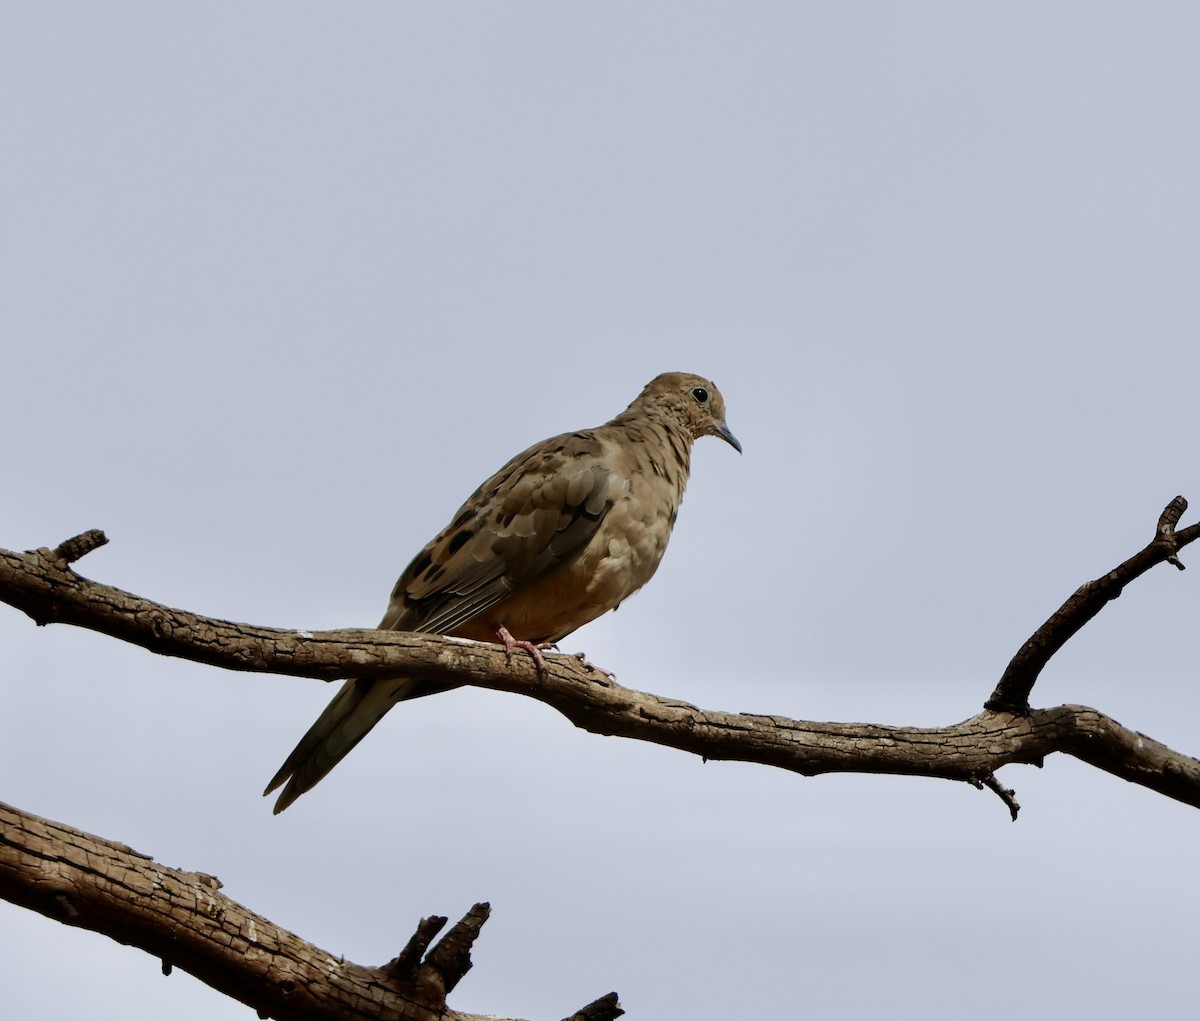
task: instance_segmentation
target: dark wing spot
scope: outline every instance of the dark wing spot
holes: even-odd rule
[[[457,528],[462,526],[476,516],[477,510],[472,507],[467,507],[461,512],[451,525],[452,528]]]
[[[467,529],[459,532],[453,536],[447,547],[448,554],[452,556],[468,542],[475,535],[475,530],[471,529]]]

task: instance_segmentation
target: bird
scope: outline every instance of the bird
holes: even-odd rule
[[[613,609],[648,582],[664,556],[689,475],[692,442],[704,436],[719,437],[740,453],[743,447],[726,424],[724,398],[711,381],[695,374],[672,372],[656,375],[622,413],[601,426],[554,436],[519,453],[475,490],[445,527],[412,560],[397,581],[379,628],[473,639],[528,652],[543,670],[542,652],[588,622]],[[268,784],[264,796],[283,786],[273,810],[276,815],[317,784],[396,703],[446,690],[454,685],[411,678],[350,678],[344,684]]]

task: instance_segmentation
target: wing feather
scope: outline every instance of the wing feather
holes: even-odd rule
[[[448,526],[428,544],[401,575],[381,627],[430,633],[449,633],[506,599],[514,590],[550,572],[591,540],[613,504],[612,472],[599,441],[592,434],[578,433],[555,438],[525,451],[488,480],[466,502]]]

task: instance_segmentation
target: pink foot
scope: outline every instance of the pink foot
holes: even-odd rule
[[[528,653],[534,661],[539,674],[546,672],[547,667],[541,651],[554,648],[553,643],[535,643],[523,640],[515,639],[505,626],[500,625],[495,628],[495,634],[498,641],[503,644],[507,654],[511,655],[513,649],[519,649]]]

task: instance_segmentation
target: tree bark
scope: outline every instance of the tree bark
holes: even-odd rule
[[[1200,536],[1200,523],[1175,530],[1188,503],[1179,496],[1162,511],[1152,542],[1122,564],[1079,589],[1021,646],[979,714],[957,724],[932,728],[801,721],[775,716],[706,711],[686,703],[622,687],[580,657],[549,655],[542,671],[526,656],[510,656],[498,646],[439,636],[365,630],[311,632],[255,627],[177,610],[79,576],[68,565],[106,541],[101,532],[87,532],[55,548],[21,553],[0,549],[0,600],[22,610],[40,625],[55,622],[83,626],[156,652],[225,668],[331,680],[349,676],[413,676],[450,685],[477,685],[543,700],[583,730],[658,743],[711,759],[761,763],[809,776],[831,772],[885,773],[959,780],[993,791],[1017,819],[1016,794],[999,783],[995,771],[1009,763],[1041,764],[1050,753],[1061,752],[1188,805],[1200,808],[1200,762],[1125,727],[1095,709],[1076,705],[1030,709],[1029,695],[1048,660],[1132,581],[1163,561],[1183,569],[1177,553]],[[0,805],[0,896],[69,924],[82,925],[143,949],[268,1015],[282,1019],[327,1017],[468,1018],[445,1007],[445,996],[470,965],[469,948],[487,915],[487,905],[477,905],[430,951],[429,944],[446,919],[423,919],[401,954],[382,968],[363,967],[334,958],[223,896],[213,877],[165,868],[126,847]],[[582,1008],[571,1021],[606,1021],[622,1014],[614,992]]]
[[[426,950],[446,918],[423,919],[403,952],[382,968],[358,965],[314,946],[222,894],[220,881],[211,875],[168,868],[131,848],[0,804],[0,897],[61,922],[99,932],[162,959],[165,974],[175,966],[258,1011],[259,1016],[288,1021],[391,1018],[400,1021],[483,1021],[482,1017],[450,1010],[444,998],[471,966],[469,950],[489,911],[487,904],[478,904],[431,949]],[[576,1014],[594,1021],[615,1018],[622,1013],[612,993]]]
[[[572,655],[547,655],[545,670],[538,670],[528,656],[511,656],[498,646],[442,636],[373,630],[299,631],[256,627],[177,610],[83,578],[68,564],[105,541],[101,532],[88,532],[57,547],[24,553],[0,550],[0,598],[30,615],[39,624],[57,622],[86,627],[159,653],[230,669],[334,680],[347,676],[415,676],[450,685],[472,685],[526,695],[549,704],[583,730],[662,744],[710,759],[766,764],[809,776],[832,772],[880,773],[943,778],[985,786],[999,794],[1015,818],[1017,803],[994,778],[995,771],[1008,763],[1041,763],[1052,752],[1068,753],[1110,773],[1190,805],[1200,808],[1200,762],[1128,729],[1096,709],[1074,705],[1028,709],[1027,696],[1049,657],[1134,579],[1158,563],[1169,562],[1182,569],[1177,552],[1200,536],[1200,524],[1176,532],[1174,526],[1188,504],[1179,496],[1162,513],[1152,543],[1114,570],[1080,588],[1021,648],[980,713],[960,723],[934,728],[800,721],[784,717],[708,711],[680,701],[622,687],[601,670]]]

